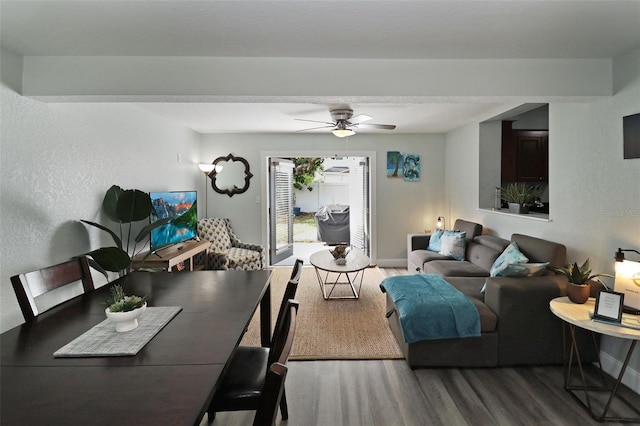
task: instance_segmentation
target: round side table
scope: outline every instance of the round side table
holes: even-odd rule
[[[640,337],[640,330],[620,325],[599,322],[591,320],[595,305],[595,299],[591,298],[584,304],[575,304],[566,297],[559,297],[550,301],[550,310],[568,326],[571,338],[569,356],[565,361],[564,388],[576,398],[596,421],[640,422],[640,414],[637,407],[630,406],[639,416],[634,418],[624,417],[610,417],[606,415],[612,403],[623,377],[632,354]],[[595,333],[625,339],[631,342],[621,369],[615,383],[612,387],[608,387],[603,383],[601,387],[587,386],[575,334],[576,327]],[[602,413],[599,415],[594,412],[589,392],[611,392]],[[570,385],[569,380],[570,372],[575,358],[580,374],[582,383],[578,385]],[[576,395],[576,391],[583,391],[586,403]],[[639,316],[625,315],[628,320],[636,320]],[[602,367],[598,354],[598,364],[602,374]],[[565,338],[565,354],[567,353],[566,348],[567,343]],[[599,348],[595,349],[599,352]]]

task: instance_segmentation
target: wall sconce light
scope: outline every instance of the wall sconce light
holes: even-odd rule
[[[436,228],[438,229],[442,229],[442,230],[446,229],[445,226],[445,218],[441,216],[440,215],[437,219]]]
[[[198,166],[205,176],[205,218],[208,218],[208,195],[207,182],[207,178],[209,175],[216,167],[214,164],[200,163]]]

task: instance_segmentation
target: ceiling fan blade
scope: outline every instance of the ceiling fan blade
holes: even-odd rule
[[[335,123],[322,121],[313,120],[303,119],[299,119],[297,118],[293,120],[299,121],[312,122],[316,123],[320,123],[332,126],[335,126]]]
[[[379,124],[367,123],[361,123],[356,125],[353,127],[364,128],[377,129],[390,130],[394,130],[396,127],[396,125]]]
[[[314,130],[321,129],[333,128],[335,126],[331,123],[327,123],[330,125],[311,128],[303,129],[295,131],[298,132],[302,132]]]
[[[348,120],[350,123],[354,124],[358,124],[372,119],[373,118],[369,116],[364,114],[359,114],[359,115],[352,117]]]

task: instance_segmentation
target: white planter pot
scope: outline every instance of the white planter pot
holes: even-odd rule
[[[138,318],[143,314],[146,309],[147,304],[145,303],[142,307],[126,312],[111,312],[108,307],[104,310],[108,319],[116,324],[116,332],[125,332],[133,330],[138,327]]]
[[[528,214],[529,212],[529,208],[528,206],[524,206],[517,203],[508,203],[509,208],[509,212],[519,214]]]

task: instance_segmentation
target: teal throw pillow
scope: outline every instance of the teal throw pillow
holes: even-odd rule
[[[550,262],[546,262],[544,263],[516,263],[510,264],[501,272],[499,276],[510,277],[525,277],[540,276],[544,274]],[[486,289],[486,281],[482,288],[480,293],[485,293]]]
[[[444,232],[444,231],[440,229],[435,229],[437,230],[434,230],[430,237],[429,242],[427,249],[432,251],[439,252],[440,252],[441,246],[441,238]]]
[[[514,241],[508,245],[500,256],[496,260],[492,266],[490,270],[490,276],[492,277],[501,276],[503,271],[511,264],[518,263],[527,263],[529,259],[525,255],[521,253],[516,243]]]
[[[441,238],[441,245],[440,254],[451,257],[457,260],[465,260],[465,254],[466,232],[454,231],[445,231]]]
[[[549,263],[545,262],[546,263],[516,263],[510,264],[501,272],[499,276],[512,277],[524,277],[539,276],[543,274],[546,270]]]

